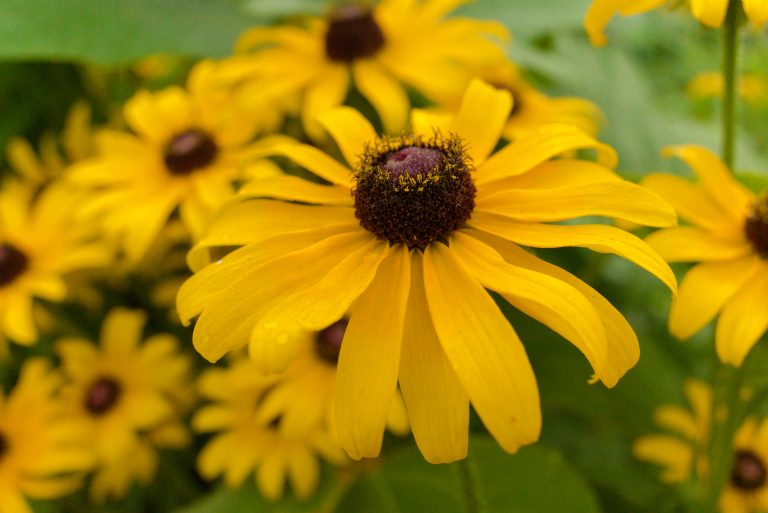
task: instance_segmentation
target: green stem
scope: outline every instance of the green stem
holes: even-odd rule
[[[738,76],[737,66],[739,25],[740,18],[741,2],[731,0],[729,5],[724,26],[722,32],[722,71],[724,83],[724,88],[722,100],[722,157],[729,169],[733,170],[735,154],[737,82]]]
[[[474,486],[475,486],[470,465],[466,458],[458,462],[459,472],[463,488],[468,513],[478,513],[480,510],[479,505]]]

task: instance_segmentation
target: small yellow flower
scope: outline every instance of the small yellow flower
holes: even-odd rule
[[[190,360],[178,352],[178,342],[172,335],[154,334],[141,343],[145,315],[137,311],[114,309],[105,318],[102,328],[100,347],[80,338],[64,338],[57,343],[56,349],[62,361],[62,368],[68,380],[61,393],[68,417],[81,423],[97,461],[97,475],[102,475],[91,484],[91,495],[94,500],[102,501],[110,495],[117,496],[128,489],[124,484],[126,475],[135,475],[146,480],[146,474],[154,467],[147,467],[147,433],[174,423],[179,415],[177,398],[189,385]],[[136,449],[144,459],[135,462],[138,467],[125,466],[125,460]]]
[[[53,499],[72,493],[80,486],[82,474],[93,466],[93,456],[82,447],[83,439],[78,433],[77,424],[61,418],[60,411],[53,395],[61,383],[61,375],[51,371],[48,364],[40,359],[30,359],[24,363],[18,383],[12,392],[7,396],[0,391],[0,510],[4,513],[33,513],[24,498]]]
[[[722,513],[754,513],[768,510],[768,419],[764,419],[759,422],[755,419],[748,419],[737,432],[734,441],[732,466],[729,480],[720,498],[719,503]]]
[[[336,141],[349,167],[309,145],[296,144],[274,147],[274,151],[326,179],[328,186],[291,176],[252,181],[242,189],[241,200],[224,210],[196,251],[223,246],[244,246],[198,272],[181,287],[177,302],[182,322],[198,316],[193,338],[196,349],[211,362],[250,342],[250,354],[264,368],[283,369],[296,350],[279,342],[281,334],[291,330],[319,331],[350,312],[339,359],[335,401],[336,426],[341,443],[353,458],[378,456],[391,403],[400,384],[416,442],[429,462],[452,461],[466,456],[469,402],[504,449],[511,452],[538,439],[541,422],[538,389],[522,343],[487,290],[495,290],[517,308],[552,328],[578,347],[590,361],[597,379],[612,387],[639,358],[637,337],[622,315],[591,287],[563,270],[532,255],[521,247],[579,246],[623,256],[650,271],[675,290],[675,279],[666,262],[639,239],[614,227],[596,224],[563,225],[556,222],[592,215],[621,218],[647,225],[668,226],[676,222],[672,209],[654,193],[622,180],[611,169],[617,159],[614,150],[570,125],[547,125],[494,153],[511,108],[510,94],[473,80],[455,117],[413,111],[413,134],[379,138],[364,116],[347,106],[326,113],[320,118]],[[596,150],[601,163],[555,156],[581,148]]]
[[[301,96],[301,114],[305,129],[315,140],[325,136],[316,118],[319,114],[344,102],[352,82],[376,110],[387,133],[398,133],[405,128],[409,107],[408,86],[434,101],[446,100],[461,94],[471,77],[471,68],[502,62],[505,53],[497,41],[507,39],[507,30],[500,23],[459,17],[444,18],[454,8],[468,1],[420,0],[409,2],[397,0],[381,0],[373,9],[357,2],[344,4],[330,11],[326,19],[310,18],[304,26],[259,27],[246,32],[237,44],[238,54],[224,62],[222,73],[238,80],[253,104],[261,105],[280,97]]]
[[[598,46],[604,46],[607,41],[604,32],[605,27],[614,15],[629,16],[646,12],[671,2],[667,0],[593,0],[584,19],[584,26],[593,45]],[[688,0],[689,5],[692,15],[702,23],[710,27],[716,28],[722,26],[730,2],[739,0]],[[754,26],[762,26],[768,19],[768,0],[741,0],[741,4],[747,17]]]
[[[317,485],[320,473],[319,456],[337,465],[345,464],[346,459],[341,448],[325,427],[321,425],[309,426],[296,432],[288,432],[280,416],[266,422],[259,413],[264,397],[277,380],[274,376],[263,377],[255,365],[245,357],[233,361],[228,368],[208,369],[200,379],[200,393],[214,402],[199,409],[193,419],[193,426],[197,431],[217,433],[202,450],[198,459],[198,468],[202,476],[210,480],[223,475],[226,486],[237,488],[254,469],[259,490],[271,501],[282,497],[286,478],[290,480],[294,492],[301,500],[310,497]],[[286,415],[301,416],[302,412],[298,409]]]
[[[668,148],[665,154],[679,157],[689,165],[699,180],[695,184],[681,177],[661,173],[649,175],[642,183],[666,199],[690,225],[664,229],[650,235],[646,241],[669,262],[692,262],[697,264],[686,275],[681,284],[679,294],[672,304],[669,319],[669,330],[676,338],[687,339],[699,331],[719,314],[715,334],[716,351],[722,362],[739,366],[752,347],[768,328],[768,304],[764,300],[768,292],[768,197],[755,195],[735,180],[726,166],[713,152],[701,147],[690,145]]]
[[[723,77],[720,72],[701,73],[688,82],[686,91],[689,96],[696,98],[718,98],[722,96],[724,88]],[[766,99],[768,95],[768,85],[764,76],[755,74],[743,74],[739,76],[737,87],[738,95],[747,102],[760,102]]]

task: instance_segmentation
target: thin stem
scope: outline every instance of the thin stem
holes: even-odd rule
[[[477,513],[480,511],[477,497],[475,491],[472,473],[468,460],[466,458],[458,462],[459,472],[463,488],[468,513]]]
[[[736,116],[737,85],[738,75],[737,63],[739,35],[739,22],[741,6],[739,1],[730,1],[724,25],[722,31],[722,71],[724,83],[724,88],[722,100],[722,157],[729,169],[733,170],[735,156]]]

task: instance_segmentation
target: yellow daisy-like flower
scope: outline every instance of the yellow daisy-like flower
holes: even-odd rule
[[[755,195],[735,180],[723,162],[714,153],[704,148],[690,145],[668,148],[665,154],[679,157],[689,165],[699,179],[697,184],[680,177],[661,173],[648,175],[642,183],[666,199],[689,225],[659,230],[645,240],[669,262],[693,262],[697,264],[685,276],[680,287],[680,293],[672,304],[669,319],[669,331],[677,338],[686,339],[698,332],[719,313],[715,335],[716,350],[722,362],[739,366],[752,347],[768,328],[768,306],[764,301],[768,288],[768,197]]]
[[[708,385],[702,381],[691,379],[684,382],[684,393],[692,410],[675,405],[662,405],[654,413],[654,419],[657,425],[668,430],[671,434],[662,434],[646,435],[639,438],[633,443],[633,452],[636,458],[662,466],[661,480],[668,484],[685,482],[691,478],[695,461],[697,474],[701,477],[706,471],[706,449],[708,441],[711,420],[712,394]]]
[[[163,334],[152,335],[142,343],[142,332],[146,316],[141,312],[115,308],[107,314],[102,327],[100,348],[85,339],[69,338],[60,340],[56,346],[68,382],[62,390],[62,397],[68,417],[77,420],[88,435],[89,445],[97,460],[97,472],[109,474],[136,473],[134,467],[125,467],[124,460],[147,441],[146,433],[159,429],[178,418],[177,396],[189,386],[190,360],[178,352],[178,343],[174,336]],[[105,478],[108,482],[102,485],[97,481],[92,484],[91,495],[95,500],[104,500],[108,495],[127,490],[127,486],[111,485],[117,478]]]
[[[395,138],[377,137],[372,126],[354,109],[342,107],[321,117],[351,169],[309,145],[293,144],[274,150],[331,183],[324,186],[292,176],[250,182],[243,190],[244,200],[225,210],[198,247],[244,246],[197,273],[181,287],[177,302],[183,322],[198,316],[193,338],[196,349],[212,362],[250,341],[250,355],[265,369],[280,369],[290,358],[293,348],[274,339],[289,329],[320,330],[350,312],[339,359],[336,389],[336,425],[341,443],[354,459],[379,454],[386,418],[399,381],[416,441],[428,461],[443,462],[463,458],[467,449],[468,407],[470,400],[493,437],[509,452],[538,438],[541,421],[537,386],[522,343],[486,289],[495,290],[516,307],[555,330],[578,347],[590,361],[597,379],[611,387],[638,360],[638,339],[627,322],[609,302],[576,277],[531,255],[519,246],[542,247],[578,246],[621,255],[649,270],[674,289],[674,276],[665,262],[641,240],[617,228],[600,224],[563,225],[554,222],[594,215],[620,218],[648,225],[673,225],[675,214],[661,198],[641,187],[621,180],[610,168],[617,160],[613,150],[570,125],[554,125],[524,136],[492,155],[512,107],[510,94],[473,80],[458,113],[451,119],[415,110],[412,119],[414,134]],[[581,148],[596,149],[601,163],[552,157]]]
[[[734,453],[731,471],[729,480],[720,498],[719,504],[722,513],[747,513],[760,512],[768,510],[768,419],[764,419],[759,422],[755,419],[747,419],[737,432],[734,441],[733,449]]]
[[[0,510],[4,513],[33,513],[24,497],[47,500],[67,495],[80,487],[82,473],[92,467],[93,459],[89,452],[82,448],[82,439],[78,433],[76,424],[62,419],[60,410],[53,396],[61,381],[61,376],[50,370],[49,364],[40,359],[30,359],[24,363],[18,383],[12,392],[6,397],[0,389]]]
[[[118,238],[130,262],[137,262],[153,243],[173,212],[178,208],[182,222],[193,238],[200,237],[214,211],[233,193],[232,181],[238,176],[244,154],[254,147],[250,142],[257,128],[258,118],[243,116],[233,101],[214,89],[211,76],[213,65],[209,62],[201,62],[191,71],[187,90],[174,86],[156,93],[141,91],[128,101],[124,108],[124,116],[133,133],[102,129],[96,136],[97,156],[71,167],[68,177],[70,181],[92,191],[91,197],[83,206],[84,215],[99,215],[105,232]]]
[[[320,471],[318,455],[337,465],[344,464],[345,458],[342,449],[323,425],[310,426],[298,432],[288,433],[280,417],[266,423],[258,412],[265,395],[276,382],[276,376],[261,376],[256,366],[246,358],[238,358],[226,369],[209,369],[200,379],[200,393],[215,402],[199,409],[193,419],[193,426],[197,431],[217,433],[202,450],[198,459],[198,468],[202,476],[211,480],[223,474],[226,485],[233,488],[239,487],[252,470],[256,470],[255,479],[260,490],[268,499],[275,500],[282,496],[286,478],[290,480],[294,492],[299,498],[306,499],[313,493],[318,483]],[[295,416],[302,414],[296,403]]]
[[[321,112],[344,103],[352,77],[356,87],[377,111],[386,132],[399,133],[405,126],[410,106],[406,87],[412,88],[433,101],[443,101],[460,95],[472,76],[472,69],[504,61],[504,50],[497,42],[508,38],[507,30],[500,23],[457,17],[445,19],[447,13],[469,0],[381,0],[373,9],[359,3],[343,4],[332,10],[325,19],[313,18],[304,26],[259,27],[246,32],[237,43],[238,54],[223,63],[222,73],[234,80],[253,82],[244,95],[260,97],[259,105],[276,97],[301,95],[301,115],[306,131],[317,140],[325,134],[315,120]]]
[[[647,12],[666,4],[670,3],[669,0],[593,0],[584,19],[584,26],[593,45],[598,46],[604,46],[607,41],[604,32],[605,27],[614,15],[629,16]],[[688,2],[692,15],[703,24],[715,28],[722,26],[730,2],[739,0],[689,0]],[[741,0],[741,4],[747,17],[754,26],[763,26],[768,19],[768,0]]]
[[[100,243],[93,240],[94,228],[75,221],[73,213],[78,205],[79,197],[66,184],[52,183],[43,189],[7,179],[0,187],[0,342],[4,341],[4,336],[20,344],[30,345],[37,340],[38,331],[33,318],[34,299],[38,298],[56,302],[63,301],[67,296],[67,287],[64,280],[66,274],[76,270],[96,267],[106,264],[111,256]]]

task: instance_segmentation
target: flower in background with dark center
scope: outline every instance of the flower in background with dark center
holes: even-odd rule
[[[79,431],[77,423],[63,419],[59,405],[54,396],[61,383],[61,376],[50,369],[50,365],[41,359],[31,358],[23,364],[18,382],[10,394],[6,395],[0,389],[0,510],[4,513],[32,513],[32,509],[27,503],[25,497],[43,500],[52,500],[72,493],[81,486],[83,472],[88,471],[94,463],[93,455],[83,447],[85,434]]]
[[[604,29],[614,15],[630,16],[647,12],[665,5],[670,5],[676,3],[671,0],[593,0],[586,14],[584,21],[584,26],[593,45],[598,46],[604,46],[607,42]],[[704,25],[717,29],[723,25],[730,2],[740,3],[749,21],[755,26],[763,26],[768,19],[768,2],[761,0],[691,0],[687,2],[693,16]]]
[[[234,192],[233,183],[243,168],[245,155],[260,144],[251,142],[258,128],[258,118],[242,115],[233,99],[214,88],[212,63],[203,61],[190,72],[187,90],[174,86],[155,93],[140,91],[124,105],[124,118],[132,132],[103,129],[96,134],[96,155],[72,167],[66,176],[70,182],[91,192],[81,208],[81,216],[99,218],[105,233],[115,239],[133,264],[143,257],[177,208],[183,225],[194,239],[199,238],[216,209]]]
[[[64,183],[52,183],[42,188],[8,179],[0,186],[0,353],[7,352],[5,338],[24,345],[32,345],[38,339],[38,328],[33,314],[36,298],[58,303],[69,297],[66,276],[75,271],[105,266],[112,256],[106,247],[95,239],[95,226],[76,222],[74,212],[81,197]]]
[[[611,387],[638,359],[638,342],[632,328],[611,304],[581,280],[525,251],[522,246],[549,248],[575,246],[621,255],[648,270],[675,290],[675,278],[666,263],[641,240],[617,228],[602,224],[559,224],[585,215],[619,218],[657,227],[675,223],[674,211],[654,193],[620,179],[610,168],[617,162],[614,150],[570,125],[552,125],[528,134],[493,154],[511,109],[510,94],[473,80],[455,117],[413,111],[413,134],[379,138],[367,119],[347,106],[328,112],[320,118],[336,141],[349,167],[306,144],[278,146],[273,150],[327,180],[327,186],[289,175],[251,182],[242,188],[241,200],[223,211],[196,250],[220,246],[243,246],[195,274],[181,287],[177,304],[184,323],[198,316],[193,338],[196,349],[211,362],[251,341],[250,353],[262,369],[281,370],[291,357],[267,358],[280,350],[295,354],[295,349],[278,342],[279,334],[292,329],[320,331],[348,313],[349,320],[338,360],[335,405],[337,430],[342,445],[353,458],[378,456],[389,410],[399,382],[416,442],[429,462],[447,462],[466,455],[469,402],[504,449],[511,452],[538,439],[541,421],[537,386],[523,346],[487,289],[496,291],[516,307],[560,333],[584,353],[594,369],[594,378]],[[599,162],[556,157],[577,149],[596,149]]]
[[[716,350],[722,362],[739,366],[753,346],[768,329],[768,304],[764,299],[768,294],[768,196],[754,194],[739,183],[716,155],[702,146],[680,146],[666,149],[666,154],[677,156],[687,163],[699,179],[695,184],[682,177],[660,173],[648,175],[642,183],[666,199],[689,225],[663,229],[652,234],[645,240],[669,262],[691,262],[696,264],[682,279],[679,294],[672,305],[669,317],[669,330],[677,338],[686,339],[698,332],[718,315],[715,333]]]
[[[307,425],[298,431],[287,428],[281,417],[266,419],[258,413],[265,401],[265,394],[269,393],[279,380],[276,376],[263,376],[256,365],[246,357],[237,357],[225,368],[216,368],[205,371],[199,380],[200,394],[213,402],[198,409],[193,419],[193,426],[197,431],[215,434],[201,451],[198,458],[198,469],[203,477],[211,480],[221,475],[229,488],[238,488],[252,471],[261,494],[271,500],[279,499],[283,495],[286,480],[290,481],[293,492],[301,499],[306,499],[312,495],[318,484],[321,470],[319,457],[336,465],[343,465],[347,460],[339,444],[324,425]],[[300,405],[305,404],[306,397],[295,396],[288,399],[297,401],[295,414],[301,416]]]
[[[222,62],[220,73],[234,82],[245,83],[244,95],[252,97],[250,102],[262,105],[270,99],[299,96],[303,125],[313,139],[322,139],[325,133],[315,119],[320,113],[345,102],[352,80],[356,88],[374,107],[387,133],[398,133],[405,128],[410,104],[407,91],[410,87],[433,101],[447,100],[461,94],[478,66],[491,66],[504,60],[504,49],[499,43],[509,38],[506,30],[500,23],[459,17],[444,18],[454,9],[467,1],[421,0],[412,1],[382,0],[371,8],[366,1],[343,3],[329,12],[326,18],[309,18],[304,26],[259,27],[246,32],[239,40],[236,55]]]
[[[143,341],[142,333],[146,317],[142,312],[115,308],[107,314],[102,326],[100,346],[80,338],[64,338],[57,342],[56,349],[62,361],[62,368],[67,380],[61,394],[67,418],[78,421],[87,435],[88,445],[97,462],[96,473],[114,477],[110,482],[96,481],[91,485],[91,497],[98,501],[127,492],[129,487],[121,484],[123,475],[142,476],[146,474],[124,464],[125,458],[147,456],[142,448],[149,440],[145,435],[177,421],[180,414],[177,398],[190,386],[191,360],[180,353],[177,340],[169,334],[154,334]],[[141,469],[148,468],[142,463]]]

